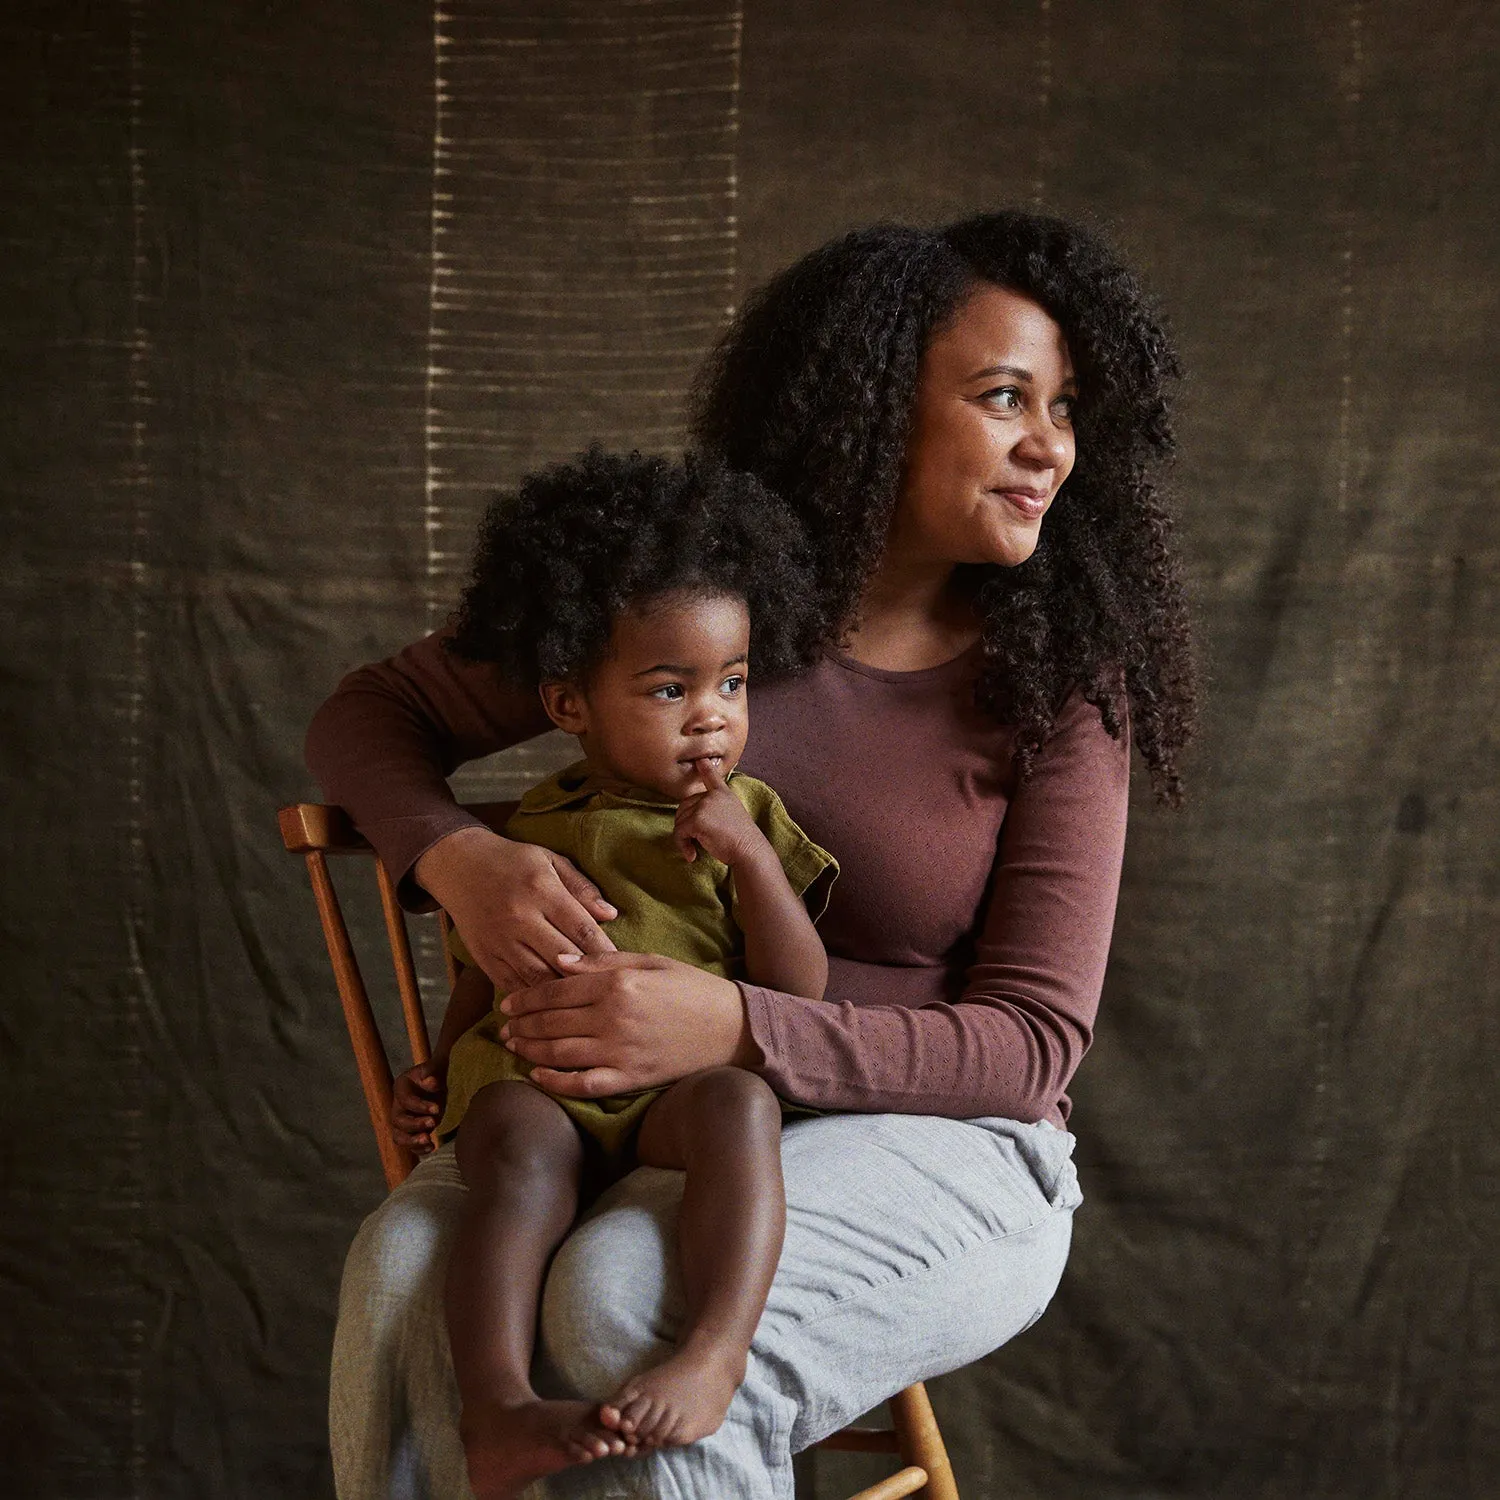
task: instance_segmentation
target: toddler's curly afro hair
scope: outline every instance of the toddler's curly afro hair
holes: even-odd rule
[[[758,479],[695,454],[682,458],[612,454],[595,445],[573,461],[542,469],[491,504],[481,522],[470,578],[461,598],[448,648],[467,660],[494,663],[512,682],[581,681],[606,657],[614,624],[622,612],[673,594],[730,594],[745,600],[751,620],[751,665],[756,672],[772,676],[805,667],[816,658],[823,634],[816,579],[801,523]]]

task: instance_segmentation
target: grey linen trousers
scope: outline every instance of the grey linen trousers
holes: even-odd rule
[[[926,1116],[843,1114],[789,1122],[782,1136],[788,1212],[785,1247],[751,1353],[748,1374],[719,1433],[690,1447],[579,1466],[532,1488],[530,1500],[793,1500],[792,1456],[913,1382],[964,1366],[1002,1344],[1040,1317],[1061,1278],[1080,1195],[1071,1159],[1073,1136],[1052,1126],[991,1118],[963,1121]],[[469,1500],[442,1301],[446,1256],[465,1192],[449,1145],[428,1158],[364,1222],[351,1248],[343,1276],[330,1391],[331,1444],[339,1500]],[[627,1376],[666,1357],[683,1312],[674,1240],[683,1174],[641,1167],[605,1193],[560,1249],[549,1272],[542,1311],[537,1383],[548,1392],[605,1400]]]

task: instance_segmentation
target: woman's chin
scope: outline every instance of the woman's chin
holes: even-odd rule
[[[1039,540],[1039,527],[1017,534],[1012,534],[996,540],[985,561],[997,566],[1011,568],[1016,567],[1028,561],[1035,551]]]

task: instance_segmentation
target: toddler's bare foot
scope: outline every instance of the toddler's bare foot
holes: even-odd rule
[[[599,1423],[596,1406],[588,1402],[537,1399],[515,1404],[490,1403],[464,1412],[459,1425],[475,1500],[509,1500],[535,1480],[569,1466],[608,1457],[633,1455],[639,1444],[623,1432],[609,1430]]]
[[[701,1351],[681,1350],[662,1364],[630,1380],[599,1412],[603,1424],[641,1447],[686,1445],[715,1433],[723,1422],[727,1409],[745,1374],[745,1351],[709,1347]]]

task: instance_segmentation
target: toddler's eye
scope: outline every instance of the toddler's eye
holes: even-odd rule
[[[736,695],[742,690],[745,684],[745,677],[741,675],[733,675],[725,679],[720,688],[721,694],[727,697]]]
[[[651,690],[651,696],[661,701],[675,702],[680,700],[683,696],[683,690],[680,684],[668,683]]]

